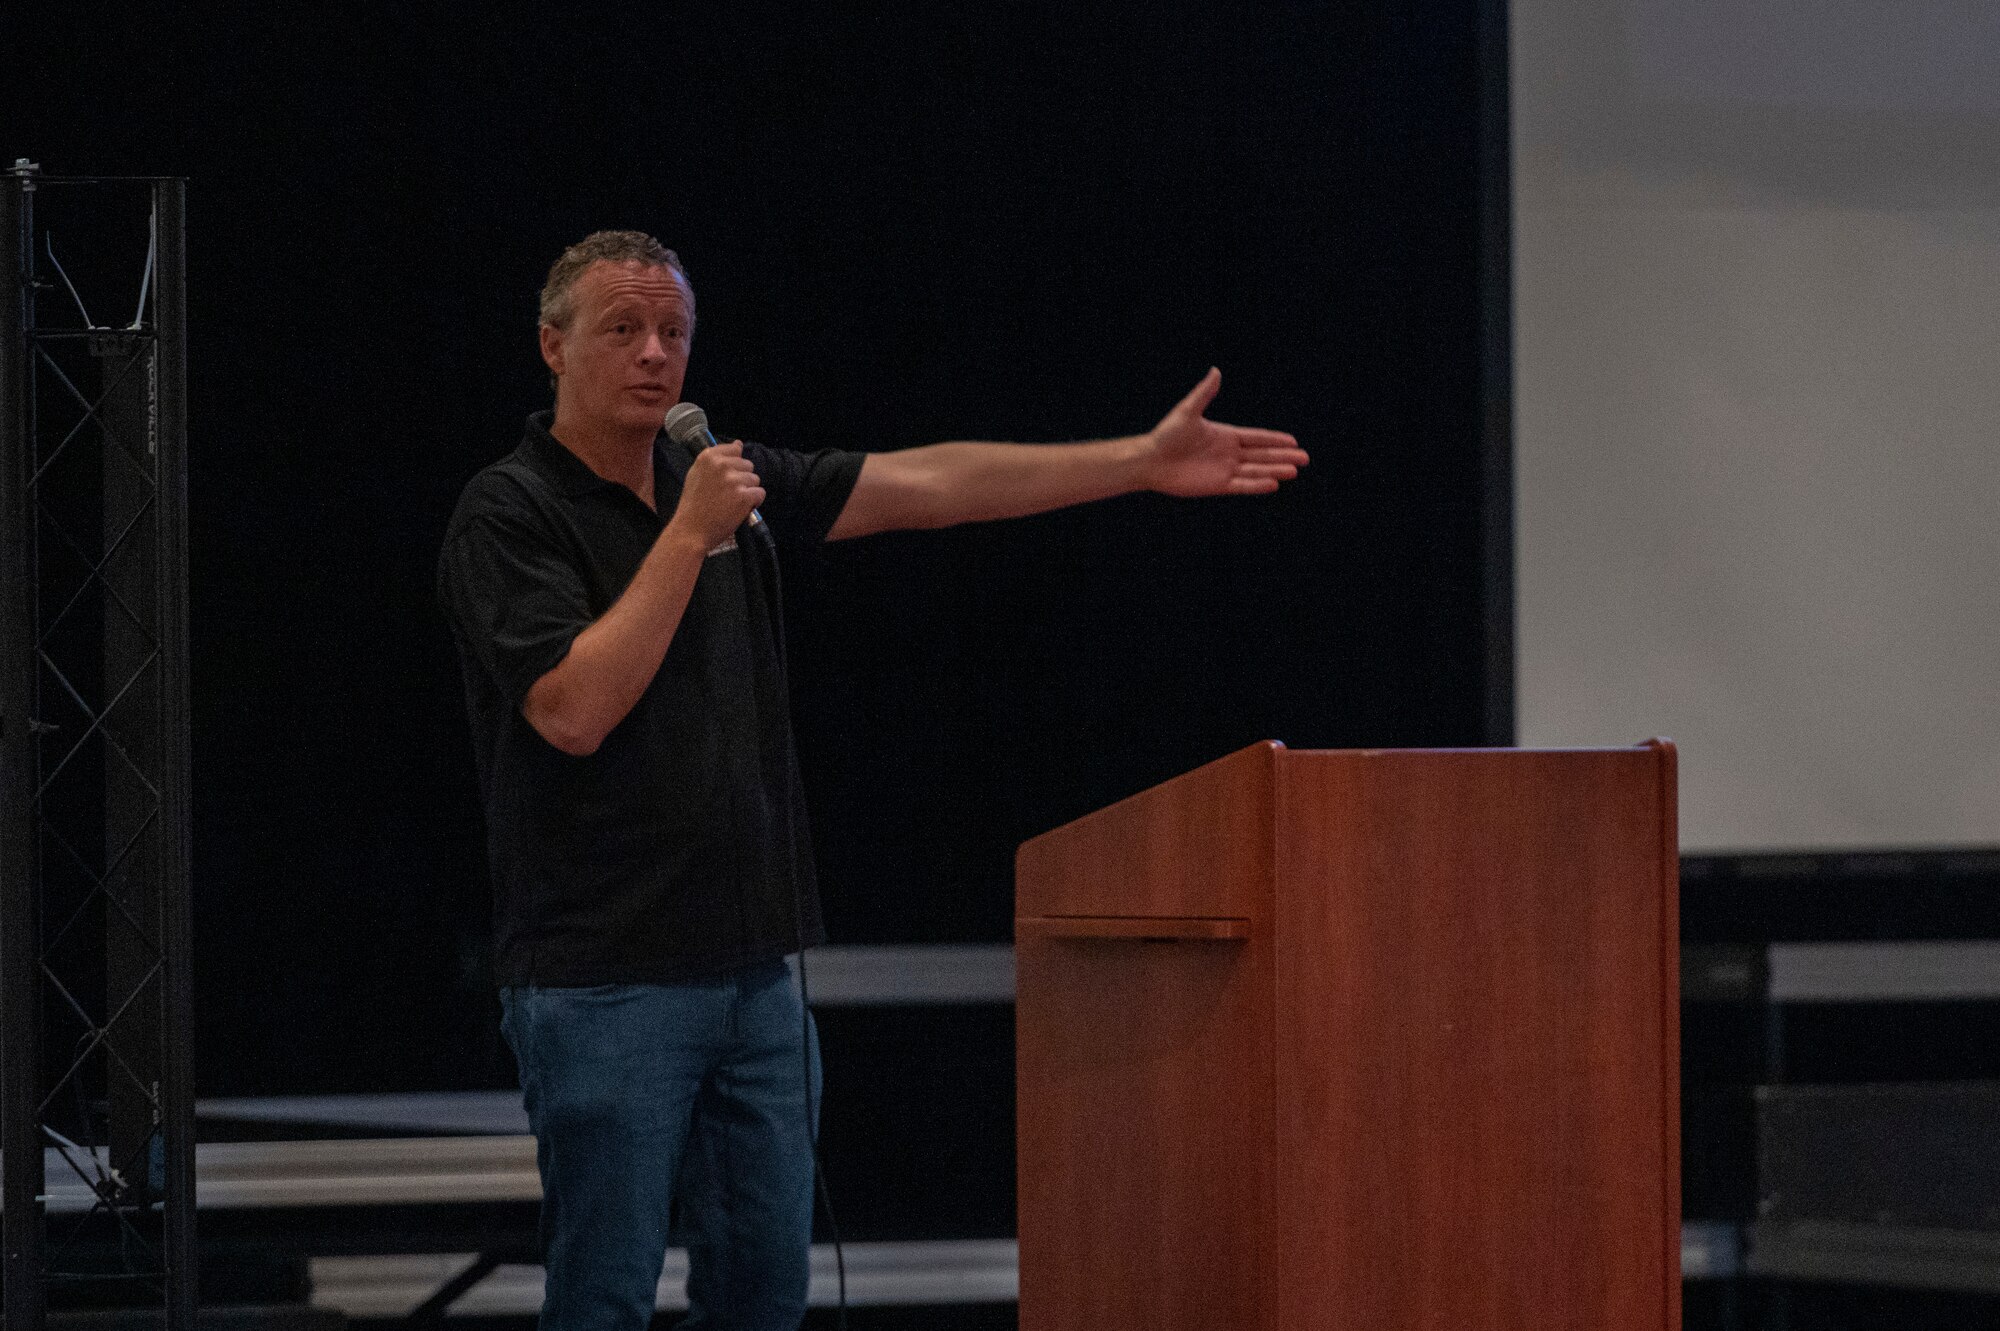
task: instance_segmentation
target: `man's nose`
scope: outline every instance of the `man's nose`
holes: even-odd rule
[[[648,363],[662,362],[668,358],[662,338],[656,333],[648,333],[643,344],[641,354],[642,360]]]

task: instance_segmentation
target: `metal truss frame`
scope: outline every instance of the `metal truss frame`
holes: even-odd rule
[[[186,547],[184,180],[47,177],[25,159],[0,176],[0,588],[0,1118],[0,1313],[9,1331],[42,1331],[51,1306],[159,1307],[169,1331],[192,1331],[196,1303],[191,1051],[190,781]],[[140,254],[97,256],[142,273],[138,310],[129,326],[94,325],[55,252],[45,215],[73,220],[85,245],[117,247],[108,237],[144,235]],[[81,1214],[49,1208],[50,1189],[72,1184],[81,1179],[93,1201]]]

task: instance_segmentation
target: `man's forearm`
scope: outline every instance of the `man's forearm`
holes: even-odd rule
[[[1213,369],[1147,433],[1122,438],[1068,445],[947,443],[869,456],[829,537],[837,539],[896,529],[925,528],[1021,516],[1147,488],[1180,497],[1271,494],[1310,460],[1290,433],[1209,421],[1204,414],[1220,387],[1220,370]]]
[[[855,494],[829,534],[832,540],[889,530],[942,527],[962,523],[1018,517],[1127,493],[1147,486],[1145,464],[1150,455],[1149,436],[1137,435],[1117,439],[1050,445],[986,442],[949,442],[871,455],[865,461]]]
[[[656,674],[682,618],[707,554],[700,540],[670,523],[655,543],[625,591],[603,615],[577,635],[564,659],[531,686],[522,710],[528,722],[553,746],[575,757],[594,752],[608,733],[626,718]]]

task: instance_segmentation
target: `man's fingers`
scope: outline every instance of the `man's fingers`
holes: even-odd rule
[[[1174,410],[1198,416],[1203,413],[1219,391],[1220,379],[1219,368],[1211,367],[1201,381],[1184,397]]]
[[[1247,449],[1266,448],[1299,451],[1297,438],[1289,433],[1261,428],[1235,426],[1220,422],[1210,422],[1234,433],[1240,445]]]
[[[718,445],[703,452],[696,460],[696,464],[731,477],[749,476],[755,478],[755,467],[752,461],[740,455],[740,445]],[[726,450],[737,449],[734,453]]]
[[[1270,478],[1286,480],[1295,478],[1298,473],[1298,466],[1288,463],[1266,463],[1244,462],[1237,465],[1234,474],[1237,478]]]

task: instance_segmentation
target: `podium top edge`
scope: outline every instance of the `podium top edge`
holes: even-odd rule
[[[1330,755],[1373,757],[1399,755],[1558,754],[1601,754],[1634,753],[1674,748],[1674,741],[1663,737],[1656,737],[1633,744],[1588,746],[1492,746],[1380,747],[1306,749],[1289,748],[1280,741],[1263,741],[1248,748],[1270,747],[1286,757]]]

